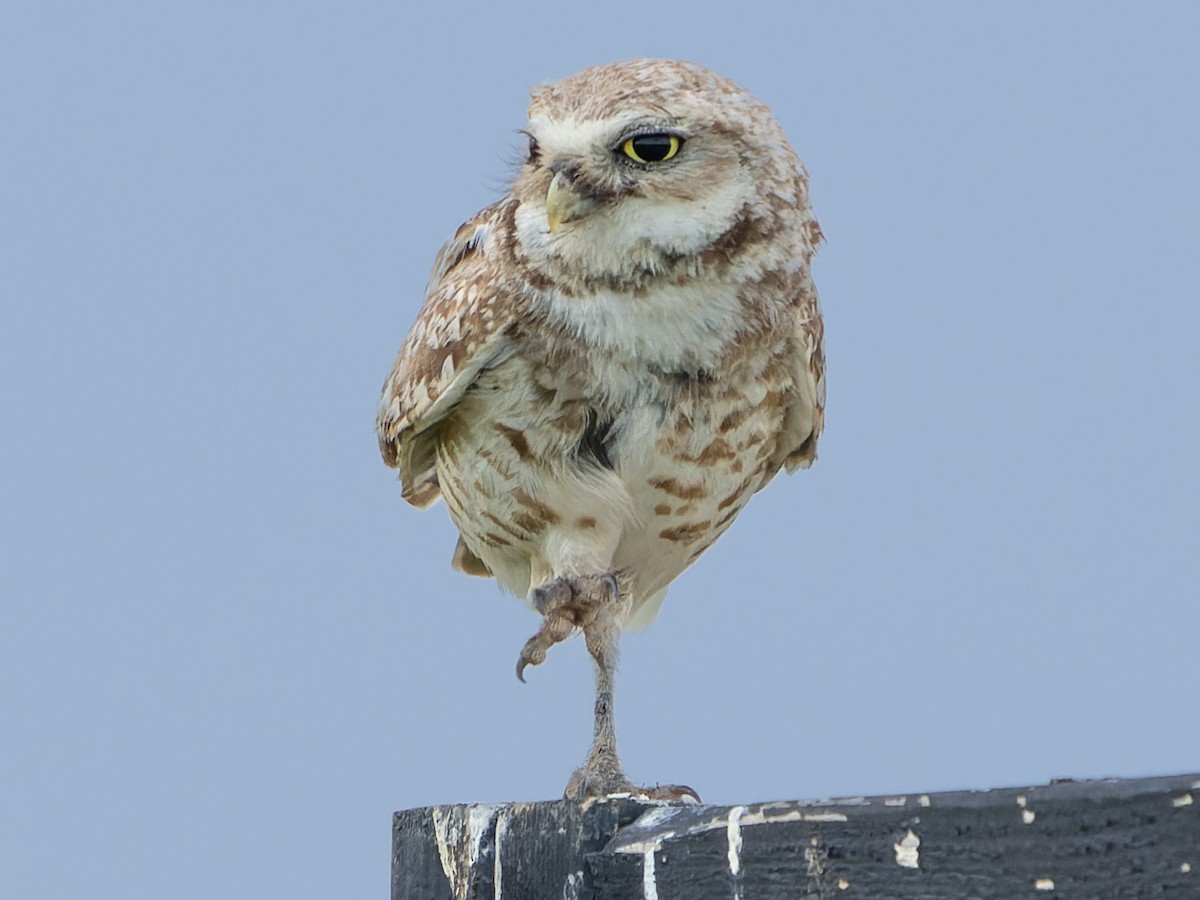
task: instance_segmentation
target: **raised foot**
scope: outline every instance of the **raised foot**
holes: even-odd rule
[[[578,628],[586,628],[595,621],[601,610],[616,603],[619,598],[619,584],[612,574],[560,577],[548,585],[532,590],[530,598],[534,606],[543,616],[542,626],[526,643],[521,652],[516,669],[517,678],[524,682],[523,672],[528,665],[541,665],[549,648],[567,638]]]
[[[582,801],[591,798],[602,798],[615,795],[626,795],[636,798],[662,802],[684,803],[689,802],[701,803],[698,792],[685,785],[668,785],[642,786],[634,785],[619,770],[615,775],[603,773],[584,765],[573,774],[564,793],[564,799]]]

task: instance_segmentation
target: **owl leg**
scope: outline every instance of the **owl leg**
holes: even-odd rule
[[[579,629],[583,630],[588,650],[595,663],[596,696],[593,743],[587,760],[570,778],[564,797],[579,800],[616,794],[627,794],[662,801],[677,801],[689,796],[699,801],[698,795],[689,787],[678,785],[660,785],[650,788],[633,785],[624,774],[617,751],[613,706],[613,686],[621,619],[625,610],[618,581],[613,574],[560,577],[531,593],[531,601],[543,617],[543,625],[525,644],[517,663],[517,677],[523,681],[524,668],[544,662],[548,649]]]
[[[588,628],[603,610],[616,605],[620,596],[618,582],[612,574],[588,576],[560,577],[544,587],[534,589],[531,593],[532,604],[543,616],[543,625],[526,643],[520,655],[517,666],[517,678],[524,682],[523,672],[528,665],[541,665],[549,648],[567,638],[578,628]]]
[[[595,717],[593,742],[587,761],[571,776],[564,794],[565,799],[582,800],[591,797],[603,797],[615,794],[624,794],[662,801],[679,801],[688,796],[699,802],[699,795],[690,787],[678,785],[635,786],[625,775],[618,756],[613,711],[613,684],[620,630],[614,615],[601,614],[584,630],[588,649],[595,662],[596,697],[594,711]]]

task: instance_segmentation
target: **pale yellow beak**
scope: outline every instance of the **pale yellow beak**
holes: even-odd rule
[[[595,201],[578,193],[569,177],[562,172],[555,174],[547,193],[545,204],[548,228],[552,234],[557,232],[561,225],[583,217],[593,210]]]

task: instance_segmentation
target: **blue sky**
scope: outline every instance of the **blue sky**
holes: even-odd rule
[[[13,897],[194,898],[381,896],[386,892],[391,811],[431,803],[554,798],[591,737],[591,669],[580,641],[562,647],[521,686],[511,672],[536,619],[516,600],[448,568],[455,537],[444,511],[408,508],[374,447],[374,402],[443,239],[504,189],[530,86],[602,61],[646,55],[694,59],[733,78],[770,103],[811,172],[813,203],[828,240],[814,268],[827,320],[830,407],[819,463],[759,494],[723,541],[675,583],[655,627],[625,640],[616,707],[623,756],[633,779],[690,783],[711,803],[1028,784],[1055,778],[1166,774],[1200,769],[1199,663],[1200,299],[1194,265],[1200,226],[1200,61],[1194,51],[1200,8],[1192,4],[741,3],[605,3],[601,5],[312,3],[86,4],[8,2],[0,12],[0,595],[0,894]]]

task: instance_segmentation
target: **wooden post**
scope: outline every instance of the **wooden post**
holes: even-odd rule
[[[897,900],[1053,898],[1200,898],[1200,774],[1152,778],[1057,782],[1041,787],[720,806],[708,805],[664,806],[626,798],[579,804],[566,801],[493,805],[467,804],[408,810],[394,815],[392,900],[629,900],[797,900],[801,898],[875,898]]]

